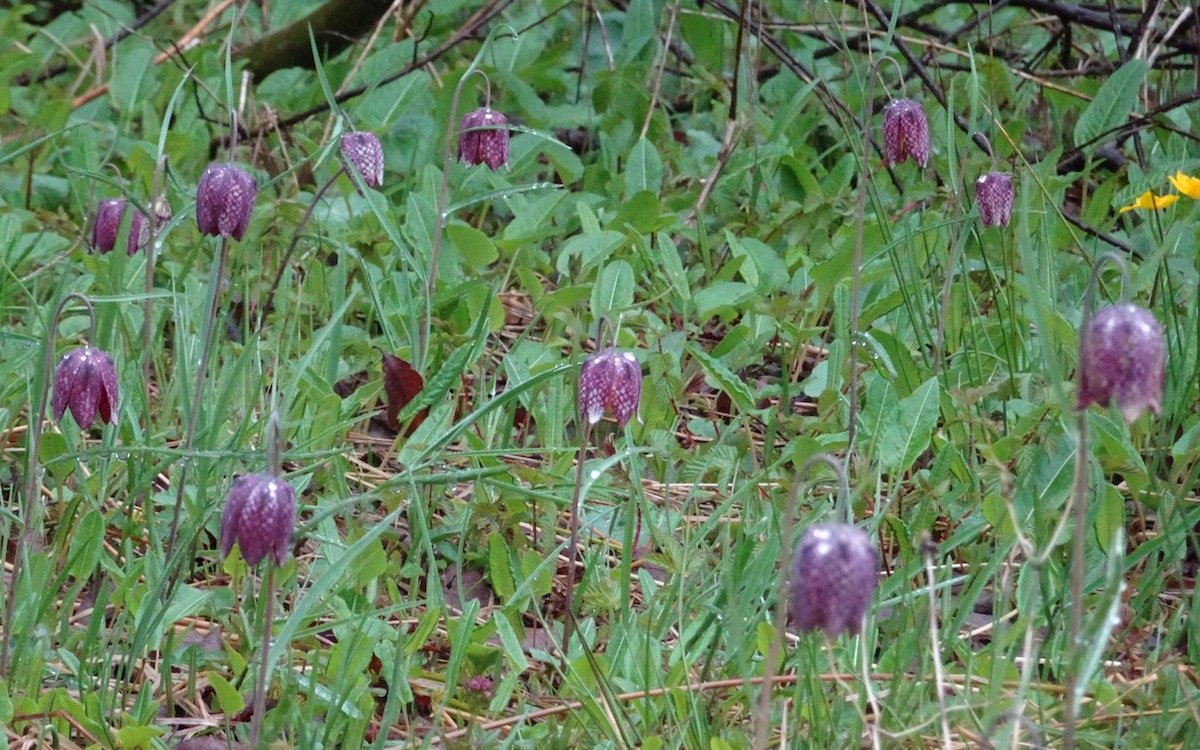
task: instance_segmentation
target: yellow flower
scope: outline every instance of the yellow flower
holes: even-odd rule
[[[1134,203],[1120,208],[1121,213],[1133,210],[1144,209],[1151,209],[1158,210],[1167,208],[1178,200],[1179,196],[1175,194],[1156,195],[1152,191],[1148,191],[1138,196]],[[1196,182],[1200,187],[1200,181]]]
[[[1177,171],[1176,175],[1168,178],[1172,185],[1181,193],[1195,200],[1200,200],[1200,178],[1194,177],[1186,174],[1181,171]]]

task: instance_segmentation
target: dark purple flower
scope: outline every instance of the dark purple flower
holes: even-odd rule
[[[384,161],[381,143],[374,133],[366,131],[345,132],[341,137],[340,144],[341,156],[348,170],[351,166],[357,170],[366,186],[378,188],[383,184]]]
[[[123,197],[103,200],[99,203],[92,228],[90,245],[94,251],[102,253],[110,252],[116,243],[127,202]],[[139,249],[144,247],[149,238],[149,227],[145,216],[139,211],[135,210],[130,224],[127,247],[127,255],[132,255]]]
[[[1012,174],[992,171],[976,179],[976,197],[983,226],[1007,226],[1010,222],[1014,198]]]
[[[838,524],[814,524],[806,529],[797,547],[792,561],[789,612],[792,622],[802,633],[820,628],[831,638],[844,631],[855,634],[859,631],[877,583],[877,562],[875,549],[865,531],[853,525]]]
[[[254,566],[270,553],[277,564],[282,565],[288,556],[295,522],[295,496],[292,487],[282,479],[265,474],[250,474],[237,477],[230,490],[222,516],[220,538],[222,556],[227,556],[236,542],[246,563]]]
[[[640,401],[642,377],[641,367],[634,355],[614,348],[608,348],[593,353],[583,363],[579,377],[578,402],[580,414],[590,424],[595,424],[602,418],[606,410],[610,411],[621,426],[625,426],[636,412]]]
[[[889,166],[896,166],[911,157],[922,169],[926,165],[930,152],[929,128],[925,114],[919,104],[907,98],[892,100],[883,110],[883,134],[885,163]]]
[[[1166,350],[1163,329],[1149,310],[1130,303],[1122,303],[1102,308],[1093,315],[1088,323],[1080,343],[1079,386],[1077,409],[1083,410],[1093,403],[1106,406],[1114,399],[1127,422],[1133,422],[1147,408],[1156,415],[1160,413],[1165,371]]]
[[[481,694],[487,697],[491,696],[494,685],[492,678],[485,675],[477,675],[467,679],[464,684],[464,688],[468,691]]]
[[[109,355],[101,350],[90,346],[75,349],[64,356],[56,369],[52,407],[55,419],[60,420],[68,408],[80,428],[90,428],[98,415],[102,422],[113,424],[118,405],[118,379],[113,361]]]
[[[508,121],[504,115],[489,108],[484,107],[466,114],[462,117],[459,147],[459,158],[466,163],[474,165],[485,163],[494,170],[508,163],[509,149],[509,132],[506,126]],[[484,129],[470,130],[474,128],[486,128],[490,126],[494,129]]]
[[[257,194],[257,184],[253,177],[233,164],[225,163],[215,163],[208,166],[199,181],[196,197],[196,212],[197,224],[202,234],[225,237],[240,240],[248,227]]]

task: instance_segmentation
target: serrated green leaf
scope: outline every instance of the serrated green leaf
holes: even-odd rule
[[[743,380],[739,377],[721,361],[711,356],[695,345],[688,342],[686,346],[687,351],[700,365],[717,386],[727,394],[738,409],[743,412],[753,412],[755,408],[755,399],[753,393]]]

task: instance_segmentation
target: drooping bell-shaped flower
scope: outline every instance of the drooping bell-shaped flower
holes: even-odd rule
[[[213,163],[206,168],[198,184],[196,198],[196,216],[198,228],[202,234],[241,240],[249,224],[257,193],[257,183],[253,177],[235,165],[228,163]]]
[[[466,163],[474,165],[485,163],[493,170],[508,164],[509,150],[509,133],[507,127],[508,120],[504,115],[489,108],[485,107],[468,113],[462,117],[459,144],[459,158]]]
[[[976,198],[983,226],[1009,226],[1014,199],[1012,174],[992,171],[976,179]]]
[[[792,622],[802,633],[821,628],[831,638],[842,632],[858,633],[877,584],[877,559],[875,549],[865,531],[853,525],[835,523],[831,524],[814,524],[806,529],[795,551],[791,565],[789,613]]]
[[[580,371],[578,391],[578,405],[581,417],[591,424],[598,423],[606,411],[610,411],[621,426],[626,425],[636,412],[640,401],[642,378],[641,367],[633,354],[612,347],[592,353],[584,362]]]
[[[93,250],[100,253],[109,253],[116,243],[127,203],[124,198],[113,198],[100,201],[91,230],[90,245]],[[127,247],[127,254],[132,255],[139,249],[144,247],[149,238],[149,225],[143,213],[135,209],[130,223]]]
[[[885,106],[883,113],[883,135],[885,163],[889,166],[894,166],[910,158],[922,168],[926,166],[930,153],[930,140],[927,119],[921,106],[911,99],[901,98],[892,101]]]
[[[113,424],[118,407],[118,379],[112,358],[102,350],[89,346],[76,349],[66,354],[58,364],[55,374],[52,408],[56,420],[61,420],[64,413],[69,410],[79,426],[85,429],[90,428],[98,415],[102,422]]]
[[[295,519],[295,497],[293,488],[282,479],[266,474],[247,474],[236,478],[227,497],[221,520],[220,543],[222,555],[227,557],[236,541],[246,564],[254,566],[270,553],[276,564],[283,565],[289,554]]]
[[[355,168],[366,185],[373,188],[378,188],[383,184],[384,161],[381,143],[374,133],[367,131],[353,131],[342,134],[340,142],[340,153],[347,170]]]
[[[1081,338],[1077,408],[1081,410],[1094,403],[1104,407],[1114,400],[1127,422],[1134,422],[1146,408],[1156,415],[1160,413],[1165,373],[1166,348],[1163,328],[1149,310],[1131,303],[1121,303],[1101,308],[1091,318]]]

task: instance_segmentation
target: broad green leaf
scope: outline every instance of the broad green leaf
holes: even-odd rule
[[[213,689],[216,699],[216,707],[227,716],[236,714],[245,708],[245,700],[233,685],[218,672],[214,670],[210,670],[205,673],[207,681]]]
[[[1077,121],[1074,131],[1074,144],[1079,145],[1089,142],[1104,132],[1125,123],[1134,106],[1138,101],[1138,91],[1145,78],[1148,68],[1145,60],[1137,58],[1130,60],[1109,76],[1100,87],[1095,97]]]
[[[509,549],[502,536],[497,532],[493,532],[488,535],[487,541],[489,578],[492,586],[504,601],[511,599],[516,588],[509,561]]]
[[[661,159],[656,148],[643,137],[633,147],[627,160],[625,175],[625,198],[629,199],[637,193],[643,191],[648,191],[656,195],[660,194],[663,177],[663,167]]]
[[[743,412],[750,412],[755,411],[755,397],[748,385],[721,361],[711,356],[695,345],[688,342],[686,346],[687,351],[701,366],[714,383],[730,397],[736,407]]]
[[[940,388],[936,377],[931,377],[910,395],[900,400],[894,413],[882,417],[887,421],[878,447],[880,465],[884,471],[894,474],[907,470],[921,453],[929,447],[931,434],[939,413]]]
[[[634,278],[632,266],[622,260],[617,260],[606,265],[600,273],[593,287],[591,297],[591,308],[593,319],[597,321],[603,318],[615,319],[613,315],[632,306],[634,293]]]

